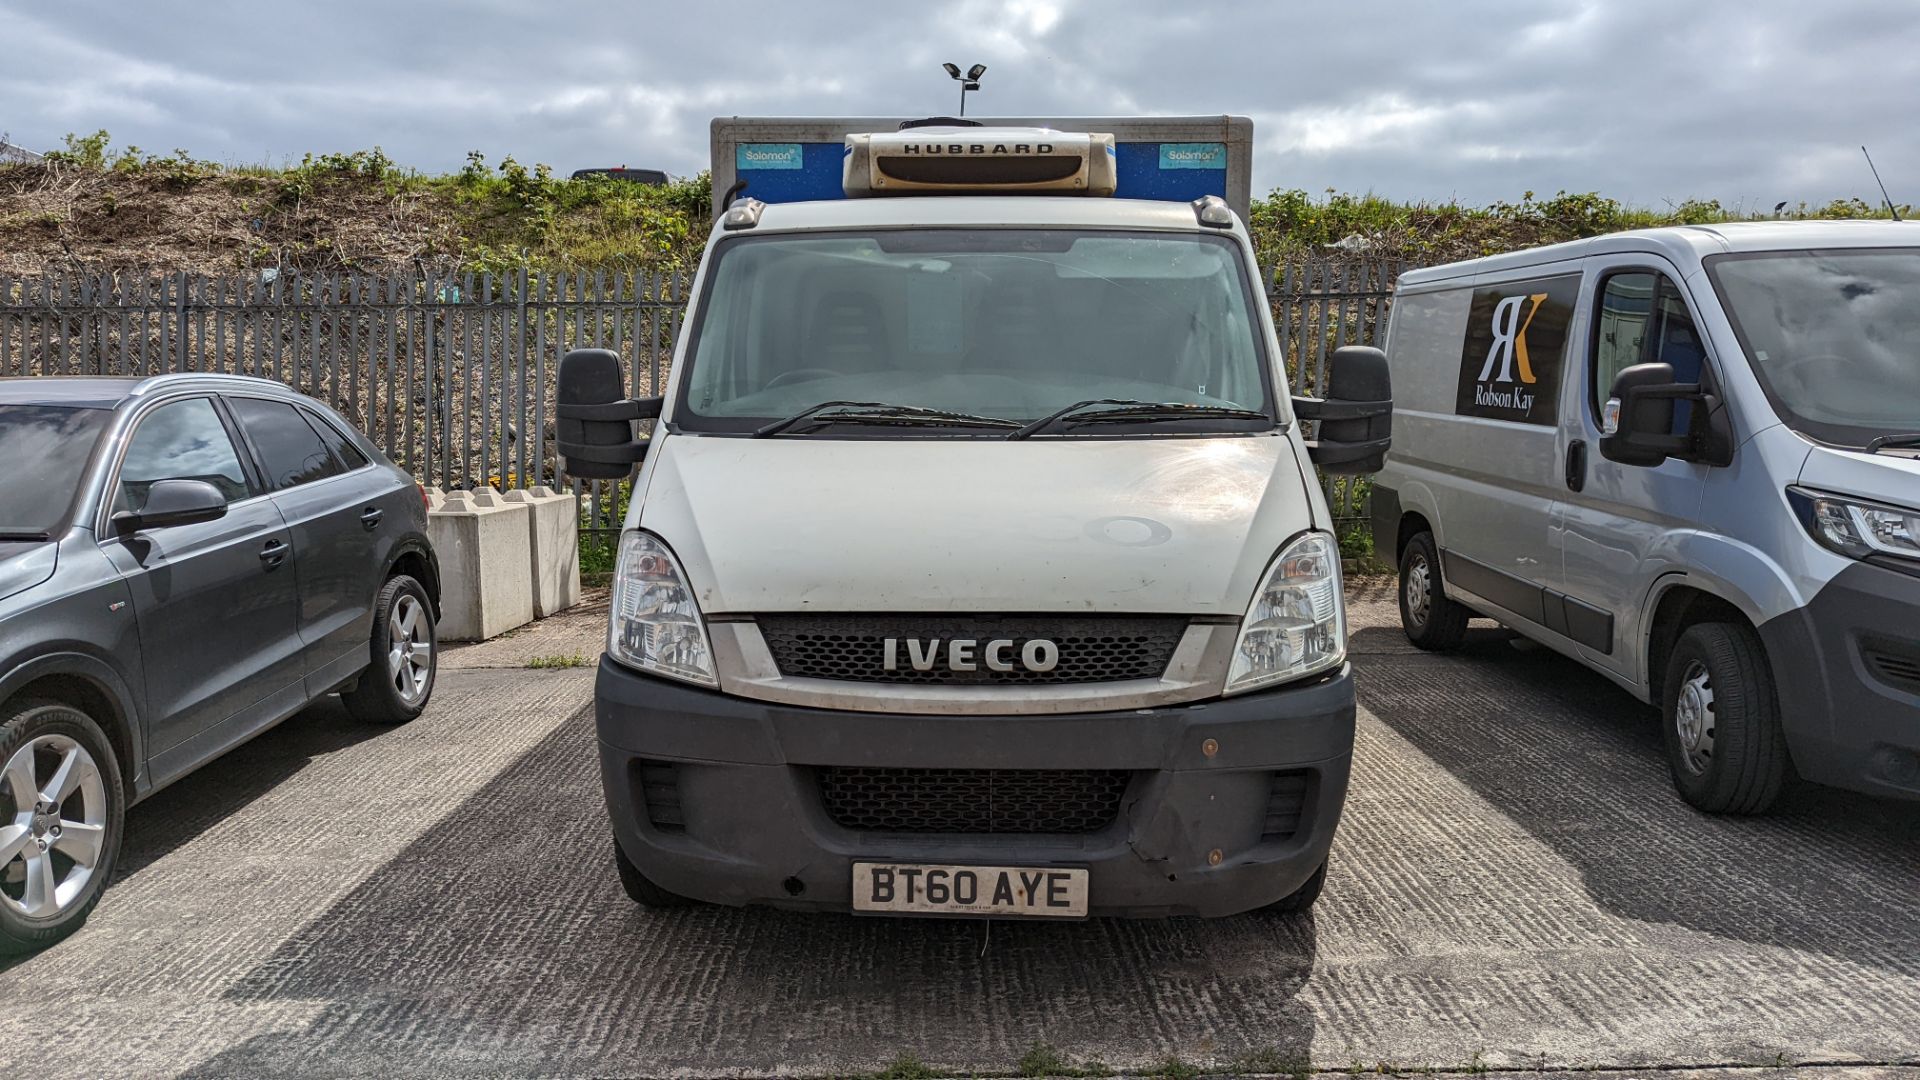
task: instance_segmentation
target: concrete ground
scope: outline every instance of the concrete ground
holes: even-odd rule
[[[527,670],[528,658],[598,654],[602,614],[591,612],[449,654],[430,712],[402,729],[356,725],[334,704],[319,706],[133,810],[120,876],[87,928],[70,940],[0,971],[0,1076],[847,1074],[882,1069],[906,1055],[940,1070],[1009,1071],[1039,1042],[1068,1062],[1182,1076],[1169,1060],[1243,1072],[1618,1069],[1613,1075],[1778,1076],[1782,1064],[1835,1077],[1920,1073],[1920,807],[1810,790],[1766,820],[1711,820],[1671,794],[1650,712],[1573,664],[1486,626],[1458,656],[1415,654],[1398,632],[1390,587],[1356,589],[1353,646],[1362,702],[1356,775],[1326,894],[1311,916],[1058,925],[865,919],[709,908],[651,914],[626,901],[613,874],[590,727],[591,668]]]

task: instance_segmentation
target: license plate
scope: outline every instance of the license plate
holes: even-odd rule
[[[857,862],[852,865],[853,908],[856,912],[1023,917],[1086,918],[1088,911],[1088,870],[1084,868],[1044,868]]]

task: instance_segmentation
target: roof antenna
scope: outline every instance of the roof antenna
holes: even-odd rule
[[[1883,198],[1890,212],[1892,219],[1896,222],[1902,221],[1899,211],[1892,203],[1883,182],[1879,175],[1866,148],[1863,144],[1861,148],[1874,177],[1882,192]]]

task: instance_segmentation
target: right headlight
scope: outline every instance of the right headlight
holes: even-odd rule
[[[634,530],[623,533],[612,588],[608,652],[615,660],[645,671],[709,687],[717,687],[709,640],[695,599],[675,556],[660,539],[648,533]]]
[[[1799,487],[1789,487],[1788,494],[1790,503],[1816,541],[1837,553],[1855,558],[1881,554],[1920,560],[1920,511],[1838,496]]]
[[[1337,546],[1332,535],[1314,532],[1300,537],[1278,555],[1254,596],[1235,645],[1224,693],[1233,694],[1307,676],[1340,665],[1345,656],[1345,634],[1341,574]]]

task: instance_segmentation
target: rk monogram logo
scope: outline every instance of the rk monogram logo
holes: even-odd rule
[[[1529,424],[1553,425],[1568,328],[1579,285],[1579,277],[1567,276],[1501,284],[1473,291],[1462,349],[1456,408],[1457,414]]]

